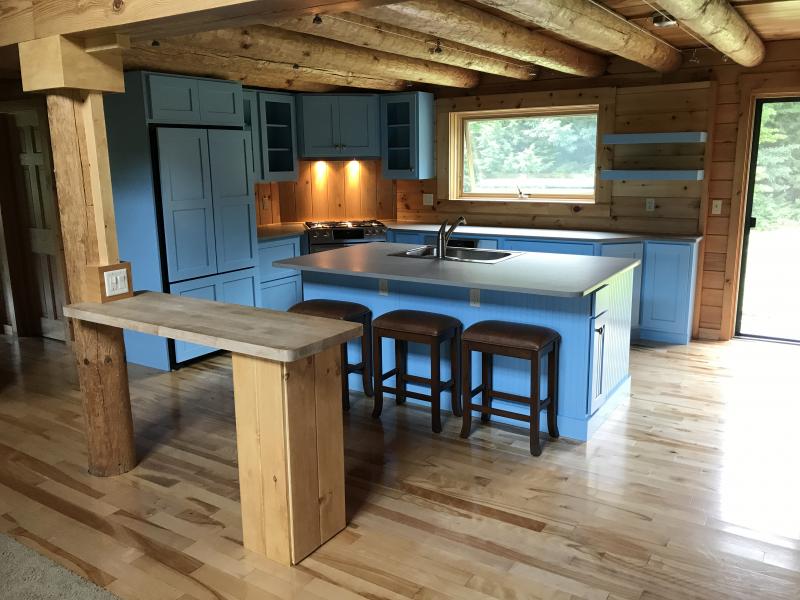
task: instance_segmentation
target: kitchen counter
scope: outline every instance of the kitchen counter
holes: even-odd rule
[[[370,243],[278,261],[273,266],[315,272],[468,288],[562,297],[583,297],[597,290],[618,274],[634,269],[641,262],[636,259],[526,252],[494,264],[485,264],[390,256],[390,254],[414,248],[416,245],[389,243]]]
[[[615,243],[643,241],[647,239],[694,241],[700,240],[703,236],[693,235],[681,235],[635,234],[611,232],[549,229],[476,226],[463,225],[457,228],[455,234],[481,236],[532,238],[538,238],[562,241],[574,241]],[[441,224],[431,224],[388,221],[386,226],[391,230],[400,231],[427,232],[437,233]]]
[[[257,233],[259,241],[276,240],[305,234],[306,229],[303,222],[292,222],[290,223],[280,223],[262,226],[258,227]]]

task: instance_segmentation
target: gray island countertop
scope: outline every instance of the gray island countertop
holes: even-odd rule
[[[389,255],[417,247],[413,244],[379,243],[362,244],[278,261],[273,266],[315,272],[481,289],[565,297],[578,297],[591,294],[615,276],[640,264],[639,260],[623,258],[526,252],[494,264],[486,264],[401,257]]]

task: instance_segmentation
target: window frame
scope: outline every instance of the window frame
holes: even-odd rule
[[[448,199],[456,201],[490,201],[532,203],[596,204],[598,200],[598,184],[597,173],[600,167],[601,131],[602,108],[600,104],[590,104],[503,109],[487,109],[449,112],[449,134],[450,150],[448,164],[448,170],[450,175]],[[464,177],[464,148],[466,144],[466,122],[484,119],[515,118],[546,116],[581,115],[594,114],[597,120],[595,150],[595,184],[593,194],[530,194],[522,198],[504,193],[465,193],[463,189]]]

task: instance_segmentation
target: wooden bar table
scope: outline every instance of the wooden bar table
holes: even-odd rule
[[[284,564],[296,564],[345,527],[343,430],[339,379],[341,375],[340,344],[362,335],[360,324],[150,292],[108,303],[82,303],[65,306],[64,314],[102,332],[116,327],[205,345],[233,352],[233,379],[244,547]],[[104,440],[107,444],[134,443],[130,440]]]

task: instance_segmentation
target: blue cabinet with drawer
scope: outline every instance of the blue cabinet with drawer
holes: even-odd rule
[[[154,123],[187,124],[222,126],[243,126],[242,88],[238,82],[208,79],[165,74],[143,72],[134,74],[145,78],[146,84],[145,98],[148,120]]]
[[[302,280],[300,274],[296,270],[273,267],[273,261],[296,257],[302,253],[302,239],[298,236],[274,240],[267,240],[259,243],[259,276],[260,288],[259,307],[277,310],[286,310],[293,305],[302,300]]]
[[[380,105],[378,96],[370,94],[302,94],[298,96],[300,118],[300,149],[302,158],[375,158],[380,156]]]
[[[383,177],[387,179],[403,179],[418,180],[435,177],[433,134],[434,130],[434,100],[432,94],[425,92],[411,92],[413,93],[385,94],[381,96],[381,152]]]

